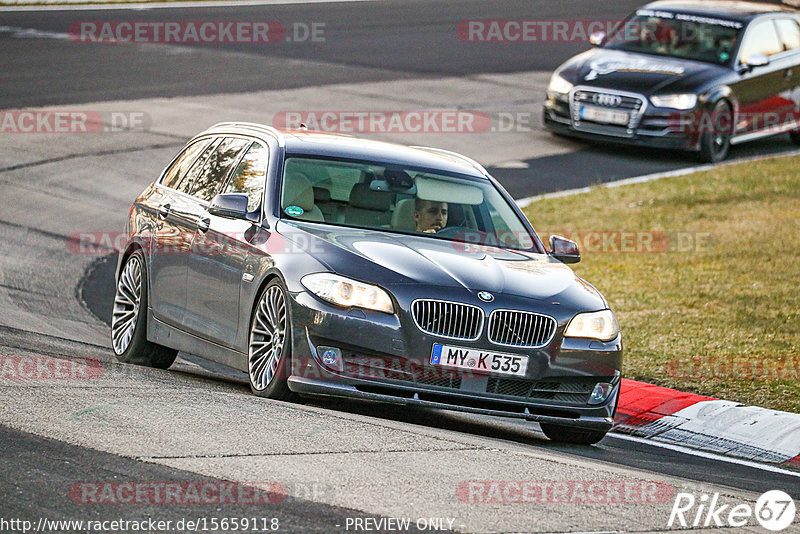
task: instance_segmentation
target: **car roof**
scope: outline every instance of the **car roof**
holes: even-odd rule
[[[281,130],[255,123],[221,123],[211,127],[200,135],[216,134],[221,135],[226,134],[265,135],[275,138],[284,149],[287,155],[319,156],[372,161],[390,164],[435,169],[440,171],[482,177],[488,174],[484,168],[466,156],[444,150],[426,147],[409,146],[339,134],[306,130]]]
[[[742,21],[748,20],[762,14],[783,12],[790,13],[797,13],[797,11],[789,7],[775,4],[725,0],[660,0],[644,6],[640,9],[647,9],[682,12],[697,15],[722,17]]]

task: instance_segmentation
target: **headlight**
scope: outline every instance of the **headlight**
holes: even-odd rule
[[[597,339],[603,341],[609,341],[615,339],[619,333],[619,326],[615,317],[611,310],[602,310],[602,311],[578,314],[568,323],[564,336],[569,337]]]
[[[573,84],[569,82],[557,73],[553,73],[551,77],[547,91],[551,93],[564,94],[568,94],[571,90],[573,88]]]
[[[379,287],[364,283],[331,273],[317,273],[304,276],[300,282],[310,291],[320,298],[338,306],[347,307],[357,307],[389,313],[394,313],[393,305],[388,293]]]
[[[697,95],[693,94],[673,94],[671,95],[654,95],[649,98],[652,104],[658,107],[667,108],[671,108],[681,110],[686,110],[694,108],[697,102]]]

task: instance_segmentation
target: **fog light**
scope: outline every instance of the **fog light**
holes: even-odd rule
[[[612,384],[608,383],[597,383],[592,392],[588,401],[590,405],[600,404],[606,401],[612,390]]]
[[[341,367],[341,351],[337,348],[324,346],[320,346],[318,349],[318,353],[320,354],[323,364],[331,368],[338,369]]]

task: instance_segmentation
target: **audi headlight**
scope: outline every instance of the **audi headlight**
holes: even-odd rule
[[[547,90],[548,92],[558,94],[565,95],[569,93],[573,88],[573,84],[564,79],[561,75],[557,73],[553,73],[550,80]]]
[[[394,313],[393,304],[387,292],[376,286],[364,283],[342,276],[331,273],[316,273],[304,276],[301,280],[303,286],[320,298],[333,304],[344,307],[357,307],[389,313]]]
[[[572,318],[567,327],[564,336],[569,337],[595,339],[603,341],[610,341],[616,338],[620,331],[618,323],[612,311],[607,309],[602,311],[578,314]]]
[[[655,107],[670,108],[680,110],[688,110],[694,108],[697,102],[697,95],[693,94],[672,94],[668,95],[654,95],[650,97],[650,100]]]

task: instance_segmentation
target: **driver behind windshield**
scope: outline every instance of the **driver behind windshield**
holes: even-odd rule
[[[447,202],[439,202],[424,200],[416,198],[415,203],[414,219],[416,223],[416,229],[418,232],[431,233],[435,233],[441,230],[447,224],[448,210],[448,206]]]

